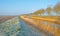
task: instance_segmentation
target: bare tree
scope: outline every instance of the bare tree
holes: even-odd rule
[[[57,17],[60,10],[60,3],[59,3],[55,5],[53,9],[56,13],[56,15]]]
[[[46,8],[46,10],[47,14],[48,12],[48,16],[50,16],[50,11],[51,13],[52,9],[53,8],[50,7]]]
[[[38,12],[44,16],[45,9],[44,11],[44,9],[40,9],[40,12]]]

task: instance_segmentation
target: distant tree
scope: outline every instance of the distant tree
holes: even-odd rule
[[[35,15],[38,15],[38,13],[36,12],[32,13]]]
[[[34,14],[38,16],[40,13],[39,14],[40,11],[38,9],[37,11],[32,14]]]
[[[60,3],[59,3],[55,5],[53,9],[56,13],[56,15],[57,17],[60,10]]]
[[[44,9],[40,9],[40,12],[38,13],[42,14],[41,17],[43,15],[44,16],[45,9],[44,11]]]
[[[46,10],[47,14],[48,12],[48,16],[50,16],[50,11],[51,13],[52,9],[53,8],[50,7],[46,8]]]
[[[43,16],[41,14],[45,15],[44,14],[44,9],[39,9],[41,10],[37,10],[37,11],[32,14],[34,14],[38,16],[38,15]]]

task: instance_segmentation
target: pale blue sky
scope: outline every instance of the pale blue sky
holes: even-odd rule
[[[53,7],[56,3],[60,1],[60,0],[0,0],[0,15],[18,15],[22,14],[31,13],[39,9],[44,8],[44,9],[48,7],[46,6],[52,6]]]

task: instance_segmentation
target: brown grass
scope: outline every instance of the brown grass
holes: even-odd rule
[[[0,23],[4,22],[5,21],[14,17],[16,16],[0,16]]]

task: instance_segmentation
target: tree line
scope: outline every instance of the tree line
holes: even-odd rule
[[[60,11],[60,3],[56,4],[53,8],[50,6],[49,6],[45,9],[41,8],[41,9],[34,12],[33,14],[38,15],[39,13],[41,17],[43,15],[44,17],[44,13],[47,12],[49,17],[50,15],[51,17],[51,13],[52,11],[57,14],[54,16],[60,16],[58,15]]]

